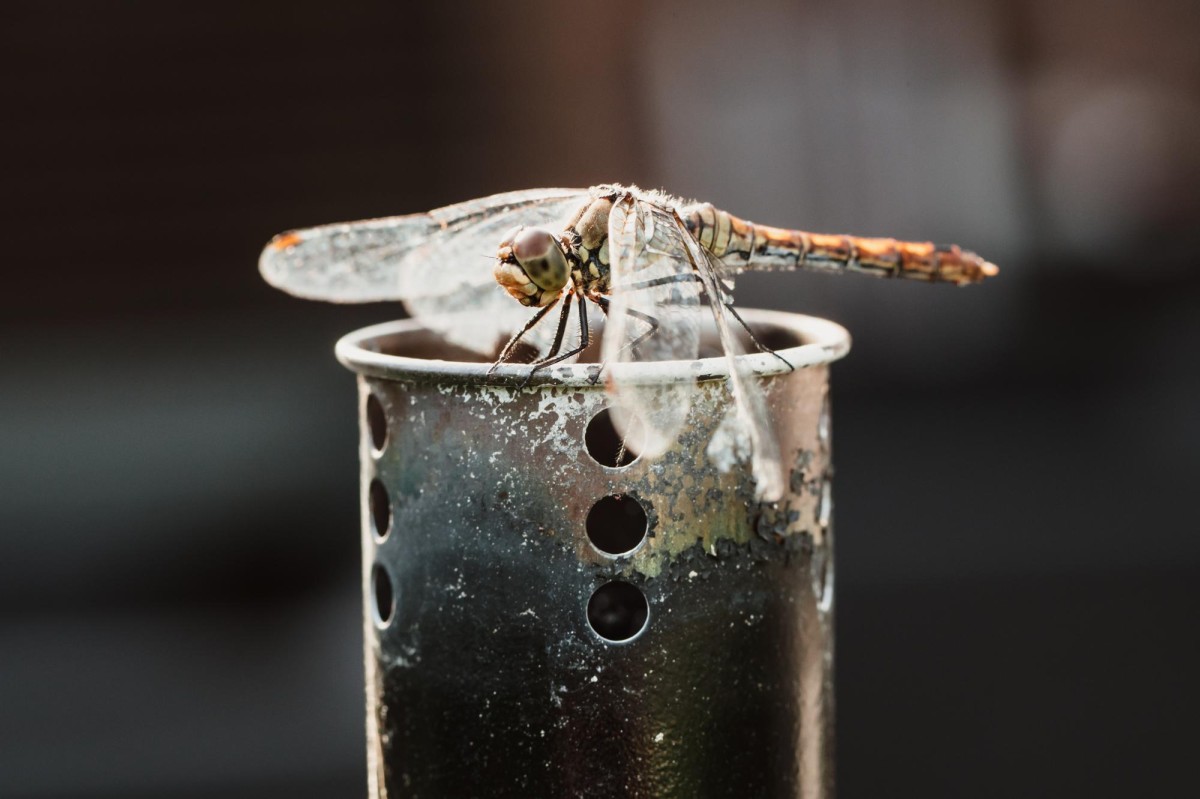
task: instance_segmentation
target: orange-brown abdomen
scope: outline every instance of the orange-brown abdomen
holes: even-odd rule
[[[682,214],[692,234],[733,272],[748,270],[770,270],[803,269],[858,272],[884,277],[896,277],[960,285],[978,282],[999,272],[997,267],[974,253],[953,245],[936,245],[930,242],[909,242],[886,238],[865,238],[847,235],[819,234],[755,224],[738,218],[705,204],[685,208]]]

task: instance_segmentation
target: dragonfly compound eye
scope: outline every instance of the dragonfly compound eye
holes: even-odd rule
[[[502,287],[525,305],[543,305],[555,298],[568,282],[570,270],[566,257],[558,240],[546,230],[539,228],[525,227],[513,232],[501,245],[498,262],[495,269],[495,277]]]

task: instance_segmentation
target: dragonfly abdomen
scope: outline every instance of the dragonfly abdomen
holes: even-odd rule
[[[879,276],[958,284],[974,283],[997,273],[996,267],[972,252],[963,250],[956,245],[940,245],[929,242],[910,242],[887,238],[865,238],[847,235],[811,233],[756,224],[739,218],[706,204],[685,208],[682,214],[691,233],[733,272],[750,270],[761,271],[801,269],[840,272],[847,271]]]

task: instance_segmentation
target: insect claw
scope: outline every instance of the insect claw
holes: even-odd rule
[[[519,389],[524,389],[529,386],[534,376],[538,372],[538,367],[534,366],[519,385]]]

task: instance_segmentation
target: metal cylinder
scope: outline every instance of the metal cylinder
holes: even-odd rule
[[[731,405],[721,359],[655,364],[662,380],[697,380],[698,389],[685,431],[666,454],[650,463],[622,445],[605,413],[608,399],[594,363],[556,367],[524,387],[528,367],[504,367],[493,374],[412,322],[389,323],[350,334],[337,345],[338,358],[359,375],[363,521],[363,571],[370,791],[373,797],[827,797],[833,796],[832,571],[828,365],[850,347],[845,329],[824,320],[784,313],[743,311],[758,336],[797,368],[790,372],[768,354],[747,355],[764,382],[772,425],[788,470],[788,492],[778,503],[756,503],[749,464],[709,446]]]

